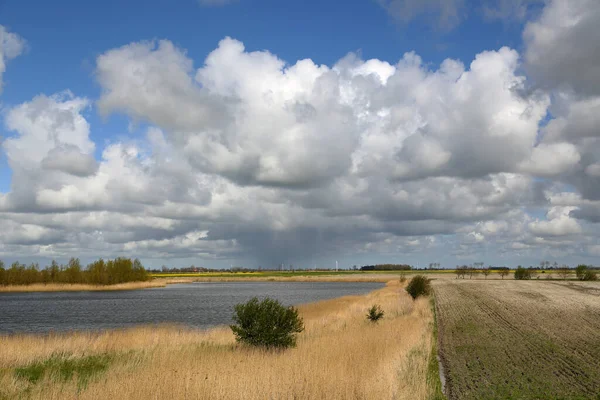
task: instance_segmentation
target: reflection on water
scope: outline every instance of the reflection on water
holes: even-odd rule
[[[0,333],[65,331],[74,330],[93,330],[124,327],[141,324],[180,323],[197,327],[206,327],[230,323],[234,305],[246,301],[254,296],[275,298],[288,305],[305,303],[353,294],[363,294],[382,287],[382,283],[352,282],[257,282],[214,283],[172,284],[166,287],[133,291],[95,292],[0,293]]]

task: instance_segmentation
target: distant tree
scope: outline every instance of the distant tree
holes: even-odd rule
[[[501,269],[500,268],[499,273],[502,279],[509,274],[509,269],[505,267]]]
[[[572,272],[572,271],[568,266],[564,265],[557,269],[557,273],[560,278],[564,280],[568,278]]]
[[[420,296],[428,295],[431,291],[430,279],[429,279],[423,275],[415,275],[410,281],[405,290],[410,294],[413,299],[415,299]]]
[[[593,270],[586,265],[580,265],[576,267],[576,275],[579,280],[584,281],[594,281],[598,279],[596,271]]]
[[[482,271],[481,271],[485,278],[486,280],[487,278],[490,274],[491,273],[491,269],[489,267],[487,268],[482,269]]]
[[[78,258],[71,258],[68,263],[67,269],[66,267],[64,271],[63,270],[64,274],[66,283],[72,283],[70,284],[78,283],[82,283],[82,271],[80,262]]]
[[[3,261],[1,259],[0,261],[0,285],[7,285],[6,280],[6,274],[5,265]]]
[[[531,271],[533,270],[524,268],[522,266],[518,266],[514,274],[514,278],[518,280],[528,280],[532,278]]]
[[[461,279],[460,278],[464,279],[466,275],[469,268],[468,266],[464,265],[462,266],[457,266],[455,272],[457,276],[457,279]]]
[[[587,265],[585,265],[581,264],[576,267],[575,271],[577,279],[582,280],[584,279],[585,275],[586,272],[588,268]]]
[[[50,282],[54,283],[59,282],[60,278],[61,268],[58,263],[54,260],[53,259],[49,268]]]
[[[0,285],[29,285],[35,283],[67,283],[71,284],[80,283],[98,284],[102,285],[134,281],[143,281],[151,278],[138,259],[134,260],[120,258],[106,262],[101,259],[90,264],[85,269],[81,265],[79,259],[72,258],[66,267],[60,265],[55,261],[45,268],[40,268],[38,264],[33,263],[28,266],[15,261],[8,270],[0,268]]]
[[[475,276],[479,273],[479,270],[473,266],[472,266],[468,268],[469,279],[470,279]],[[478,265],[480,264],[478,263],[477,263]]]
[[[583,280],[588,281],[594,281],[598,280],[598,277],[597,272],[591,269],[588,269],[585,274]]]

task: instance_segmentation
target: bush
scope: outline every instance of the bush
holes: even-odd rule
[[[430,279],[429,279],[422,275],[415,275],[410,281],[405,290],[411,295],[413,299],[423,295],[427,295],[431,292],[431,288]]]
[[[372,322],[376,322],[384,316],[384,311],[382,310],[381,309],[379,305],[373,305],[369,310],[367,314],[367,319],[371,321]]]
[[[400,272],[399,282],[402,283],[406,282],[407,278],[406,277],[406,273],[402,272],[401,274]]]
[[[585,281],[594,281],[598,280],[598,277],[596,271],[588,269],[585,273],[583,279]]]
[[[233,319],[236,324],[230,326],[238,342],[245,343],[254,346],[269,348],[284,348],[296,346],[296,338],[295,334],[302,332],[304,328],[302,319],[299,317],[297,309],[293,307],[284,307],[279,301],[268,298],[260,301],[255,297],[245,303],[236,304]]]
[[[528,280],[532,278],[532,274],[530,269],[527,269],[521,266],[517,266],[519,267],[515,270],[514,277],[515,279],[520,280]]]
[[[582,281],[594,281],[598,279],[596,271],[595,271],[591,269],[586,265],[578,265],[575,270],[577,278]]]

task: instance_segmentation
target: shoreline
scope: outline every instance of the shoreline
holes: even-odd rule
[[[410,279],[414,275],[424,275],[433,280],[455,279],[454,275],[445,271],[415,271],[350,272],[345,271],[326,273],[319,272],[315,273],[311,272],[301,273],[297,272],[259,273],[205,273],[159,274],[151,274],[152,279],[148,281],[131,282],[113,285],[70,284],[64,283],[57,284],[53,283],[45,284],[39,283],[28,285],[18,285],[0,286],[0,293],[47,292],[94,291],[107,291],[136,290],[165,287],[172,284],[182,284],[198,282],[371,282],[386,283],[390,281]],[[497,276],[485,280],[491,281],[501,279]],[[481,276],[472,280],[484,280]]]
[[[112,285],[71,284],[55,284],[57,283],[43,284],[40,283],[28,285],[18,285],[0,286],[0,293],[15,293],[38,292],[63,292],[86,291],[112,291],[135,290],[164,287],[170,283],[159,280],[149,280],[151,281],[130,282]]]
[[[308,275],[278,276],[224,276],[220,274],[217,276],[197,276],[175,277],[171,278],[167,277],[157,277],[149,281],[133,282],[111,285],[103,285],[56,283],[43,284],[39,283],[28,285],[18,285],[0,286],[0,293],[52,292],[95,291],[108,291],[139,290],[151,288],[158,288],[173,284],[181,284],[199,282],[374,282],[385,283],[391,280],[400,279],[401,275],[383,274],[367,274],[359,276],[345,274],[335,275],[318,275],[314,276]]]
[[[257,400],[274,393],[283,398],[318,398],[325,392],[336,398],[392,398],[400,394],[409,394],[414,398],[428,399],[434,389],[425,375],[431,352],[433,316],[428,298],[414,301],[403,289],[404,285],[396,278],[381,288],[362,295],[352,295],[297,305],[306,329],[298,337],[297,347],[283,352],[270,352],[237,344],[229,327],[221,326],[201,330],[180,326],[143,326],[94,332],[71,332],[48,335],[24,334],[1,336],[4,345],[0,349],[0,382],[7,397],[48,398],[82,399],[113,398],[143,399],[153,397],[187,398],[192,393],[197,397],[206,398],[221,397]],[[377,325],[366,321],[365,312],[374,303],[380,304],[387,313]],[[62,379],[58,373],[63,365],[75,368],[77,373]],[[28,373],[43,370],[40,378],[30,379]]]

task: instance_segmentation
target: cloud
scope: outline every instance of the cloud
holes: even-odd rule
[[[508,21],[523,21],[537,9],[544,4],[545,0],[489,0],[474,2],[463,0],[375,0],[393,19],[402,24],[407,24],[412,21],[423,17],[427,19],[436,27],[444,31],[449,31],[456,27],[473,14],[487,21],[503,20]]]
[[[582,229],[577,221],[569,216],[569,213],[574,209],[570,207],[551,207],[547,214],[547,220],[537,220],[529,223],[529,230],[535,235],[541,237],[548,237],[574,235],[581,233]]]
[[[600,2],[593,0],[551,0],[544,8],[539,18],[527,24],[523,34],[526,49],[525,54],[526,68],[538,85],[552,89],[556,88],[571,89],[581,95],[600,95],[600,31],[597,26],[600,19]]]
[[[545,0],[499,0],[495,1],[489,1],[483,4],[483,14],[486,19],[493,20],[499,19],[502,20],[516,20],[520,21],[525,19],[530,13],[532,8],[538,7],[543,4]]]
[[[524,172],[539,176],[556,176],[570,171],[578,166],[581,158],[576,146],[570,143],[560,142],[562,143],[542,144],[534,148],[529,159],[520,164],[520,169]]]
[[[372,174],[374,170],[387,170],[393,179],[403,180],[442,175],[469,177],[514,170],[514,165],[528,157],[531,143],[536,136],[538,123],[546,112],[549,100],[541,94],[523,98],[517,90],[523,87],[524,77],[516,75],[518,54],[507,48],[479,54],[467,71],[458,61],[446,60],[438,71],[430,72],[422,65],[418,56],[408,52],[396,66],[374,60],[363,61],[346,57],[333,67],[315,65],[311,60],[302,60],[291,66],[267,51],[246,53],[241,42],[227,38],[207,58],[192,80],[191,60],[169,43],[129,45],[102,55],[98,60],[98,75],[105,92],[97,104],[104,113],[121,109],[134,118],[144,119],[168,130],[174,143],[187,157],[189,163],[203,173],[222,175],[242,185],[252,184],[279,187],[313,187],[326,184],[355,170],[358,174]],[[463,161],[467,153],[470,158],[469,163]]]
[[[560,181],[586,176],[592,183],[598,162],[588,141],[594,139],[594,98],[564,97],[564,105],[550,104],[556,95],[530,88],[528,78],[522,74],[519,53],[508,48],[482,52],[467,64],[449,58],[436,67],[424,63],[414,51],[393,62],[348,55],[332,65],[318,65],[308,58],[289,63],[268,51],[247,51],[242,42],[227,37],[203,60],[195,61],[169,41],[139,42],[108,50],[97,58],[96,76],[102,91],[95,105],[105,117],[118,112],[147,127],[145,137],[104,142],[97,158],[88,117],[92,102],[68,92],[38,97],[7,110],[5,123],[12,135],[2,143],[13,177],[10,193],[0,194],[0,218],[14,226],[1,238],[0,254],[27,254],[46,257],[139,255],[155,259],[245,260],[248,265],[308,264],[339,254],[365,259],[376,252],[399,256],[426,250],[433,257],[474,257],[485,252],[507,258],[516,250],[521,255],[571,246],[576,239],[590,245],[596,235],[591,218],[583,218],[587,193],[576,178],[571,183],[582,192],[569,196]],[[547,218],[533,219],[527,212],[532,209],[547,210]],[[540,126],[552,106],[554,118],[540,132]]]
[[[586,0],[578,1],[551,1],[547,2],[539,17],[527,24],[523,34],[525,45],[525,67],[532,79],[533,84],[551,93],[553,101],[550,110],[552,118],[540,133],[541,140],[538,164],[554,165],[561,181],[574,187],[581,195],[584,200],[600,200],[600,174],[597,167],[600,162],[600,132],[597,127],[600,122],[600,37],[597,26],[600,21],[600,3]],[[541,149],[546,149],[546,154],[542,154]],[[549,154],[552,148],[554,155]],[[565,164],[558,169],[560,163]],[[575,162],[579,156],[579,162]]]
[[[419,16],[424,15],[431,17],[437,25],[444,29],[450,29],[459,24],[464,17],[466,9],[466,4],[465,0],[376,0],[378,4],[386,10],[393,18],[402,23],[408,23]]]
[[[70,174],[82,177],[92,175],[97,171],[97,163],[92,155],[83,153],[75,146],[70,145],[58,148],[54,148],[48,152],[48,155],[41,161],[41,167],[46,169],[60,171]]]
[[[555,173],[560,173],[559,179],[571,185],[575,186],[585,199],[600,200],[600,177],[597,166],[600,162],[600,131],[597,127],[600,122],[600,96],[589,97],[585,96],[583,98],[573,93],[556,92],[555,97],[554,117],[541,131],[542,143],[538,146],[540,150],[545,149],[547,154],[539,152],[538,157],[540,166],[544,164],[546,169],[552,166],[556,169]]]
[[[9,32],[4,26],[0,25],[0,93],[2,93],[3,87],[3,74],[6,70],[6,62],[20,55],[24,51],[26,44],[25,40],[18,35],[14,33]]]

